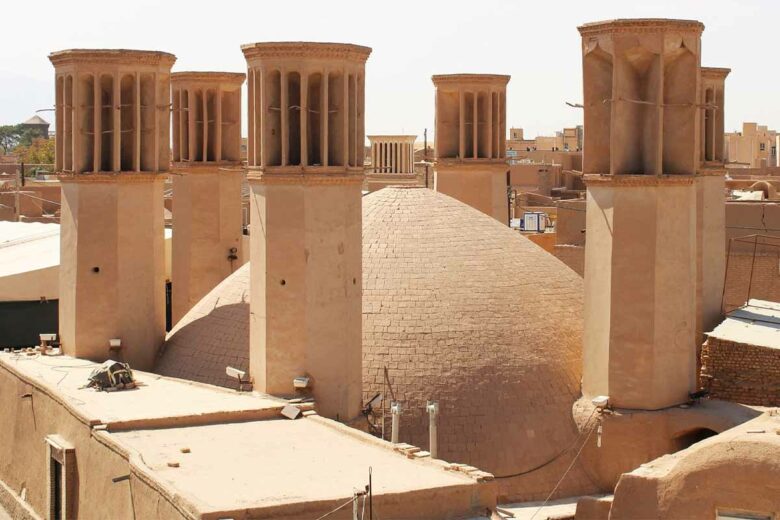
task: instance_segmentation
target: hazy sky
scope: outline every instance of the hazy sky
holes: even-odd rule
[[[521,0],[377,1],[305,0],[250,1],[216,0],[203,1],[97,0],[8,0],[3,2],[2,58],[0,62],[0,125],[24,121],[37,109],[53,106],[53,69],[46,56],[52,51],[70,48],[130,48],[169,51],[178,57],[174,70],[207,70],[246,71],[240,45],[249,42],[291,40],[348,42],[372,47],[366,78],[366,134],[397,133],[433,134],[434,92],[430,78],[432,74],[471,72],[511,74],[507,96],[508,126],[525,127],[527,136],[546,134],[581,123],[581,111],[564,106],[564,101],[582,101],[579,23],[621,17],[696,18],[704,23],[702,65],[732,68],[726,84],[726,131],[738,129],[743,121],[756,121],[776,128],[780,119],[780,106],[776,102],[779,74],[774,58],[780,11],[780,0],[567,0],[526,2]],[[53,113],[42,113],[43,117],[53,123]]]

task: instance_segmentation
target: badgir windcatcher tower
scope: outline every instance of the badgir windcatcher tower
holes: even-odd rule
[[[13,518],[494,519],[530,515],[587,519],[770,519],[780,514],[780,418],[768,381],[759,404],[709,397],[702,388],[708,374],[716,374],[720,341],[771,355],[780,328],[780,305],[753,298],[725,317],[725,81],[730,69],[701,67],[702,24],[696,20],[618,19],[581,25],[584,127],[581,180],[583,182],[584,278],[537,244],[542,238],[509,227],[512,158],[506,155],[507,74],[433,75],[436,126],[432,189],[417,181],[415,137],[401,134],[370,135],[366,149],[366,65],[372,49],[347,43],[259,42],[241,46],[247,72],[172,71],[175,56],[157,51],[66,49],[49,55],[56,73],[56,169],[61,187],[58,344],[42,330],[41,347],[0,351],[0,517],[5,508]],[[166,177],[172,190],[172,252],[166,253],[163,210]],[[247,117],[248,135],[242,156],[241,117]],[[393,184],[364,194],[365,183]],[[710,375],[710,388],[720,388],[724,378]],[[166,334],[166,309],[174,327]],[[166,257],[170,257],[170,280],[166,280]]]

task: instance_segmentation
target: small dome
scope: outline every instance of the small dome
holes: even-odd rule
[[[583,280],[564,264],[515,231],[451,197],[423,188],[386,188],[363,197],[363,388],[366,401],[379,392],[401,401],[400,440],[428,450],[427,400],[439,401],[439,457],[449,461],[467,463],[502,477],[530,471],[529,475],[502,481],[505,494],[515,497],[544,498],[572,459],[567,449],[579,434],[570,411],[580,392],[583,315]],[[236,384],[224,376],[225,365],[245,369],[248,363],[249,269],[247,264],[224,281],[182,319],[169,336],[158,369],[163,374],[232,387]],[[560,492],[588,490],[588,478],[575,467]],[[389,412],[385,430],[389,439]]]
[[[225,369],[227,365],[248,372],[249,342],[249,263],[246,263],[214,288],[188,312],[182,318],[168,334],[155,369],[159,374],[236,389],[237,381],[226,376]]]

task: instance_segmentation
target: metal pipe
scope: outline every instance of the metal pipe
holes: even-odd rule
[[[434,401],[428,401],[426,408],[429,414],[429,450],[431,458],[437,458],[438,449],[437,442],[437,419],[439,407],[438,402]]]
[[[391,413],[392,417],[391,434],[391,442],[395,444],[399,442],[398,440],[399,428],[399,419],[401,411],[401,403],[396,401],[391,403]]]

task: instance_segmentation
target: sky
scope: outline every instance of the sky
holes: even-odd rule
[[[168,51],[178,56],[173,70],[246,71],[240,44],[263,41],[329,41],[359,44],[374,48],[366,67],[366,134],[391,134],[433,134],[434,97],[431,75],[463,72],[511,74],[507,92],[507,127],[524,127],[526,136],[547,135],[582,122],[581,110],[566,106],[565,101],[580,102],[582,97],[580,38],[576,27],[583,23],[614,18],[651,17],[696,19],[704,22],[702,65],[732,68],[726,83],[726,131],[740,130],[742,121],[755,121],[773,128],[780,126],[780,106],[776,101],[780,72],[773,60],[780,6],[777,0],[559,0],[553,1],[489,0],[469,1],[397,0],[388,2],[335,0],[211,1],[89,0],[12,0],[3,3],[3,28],[0,39],[4,51],[0,66],[0,124],[22,123],[38,109],[53,107],[53,68],[47,58],[49,52],[71,48],[124,48]],[[53,123],[53,112],[44,112],[39,115]]]

